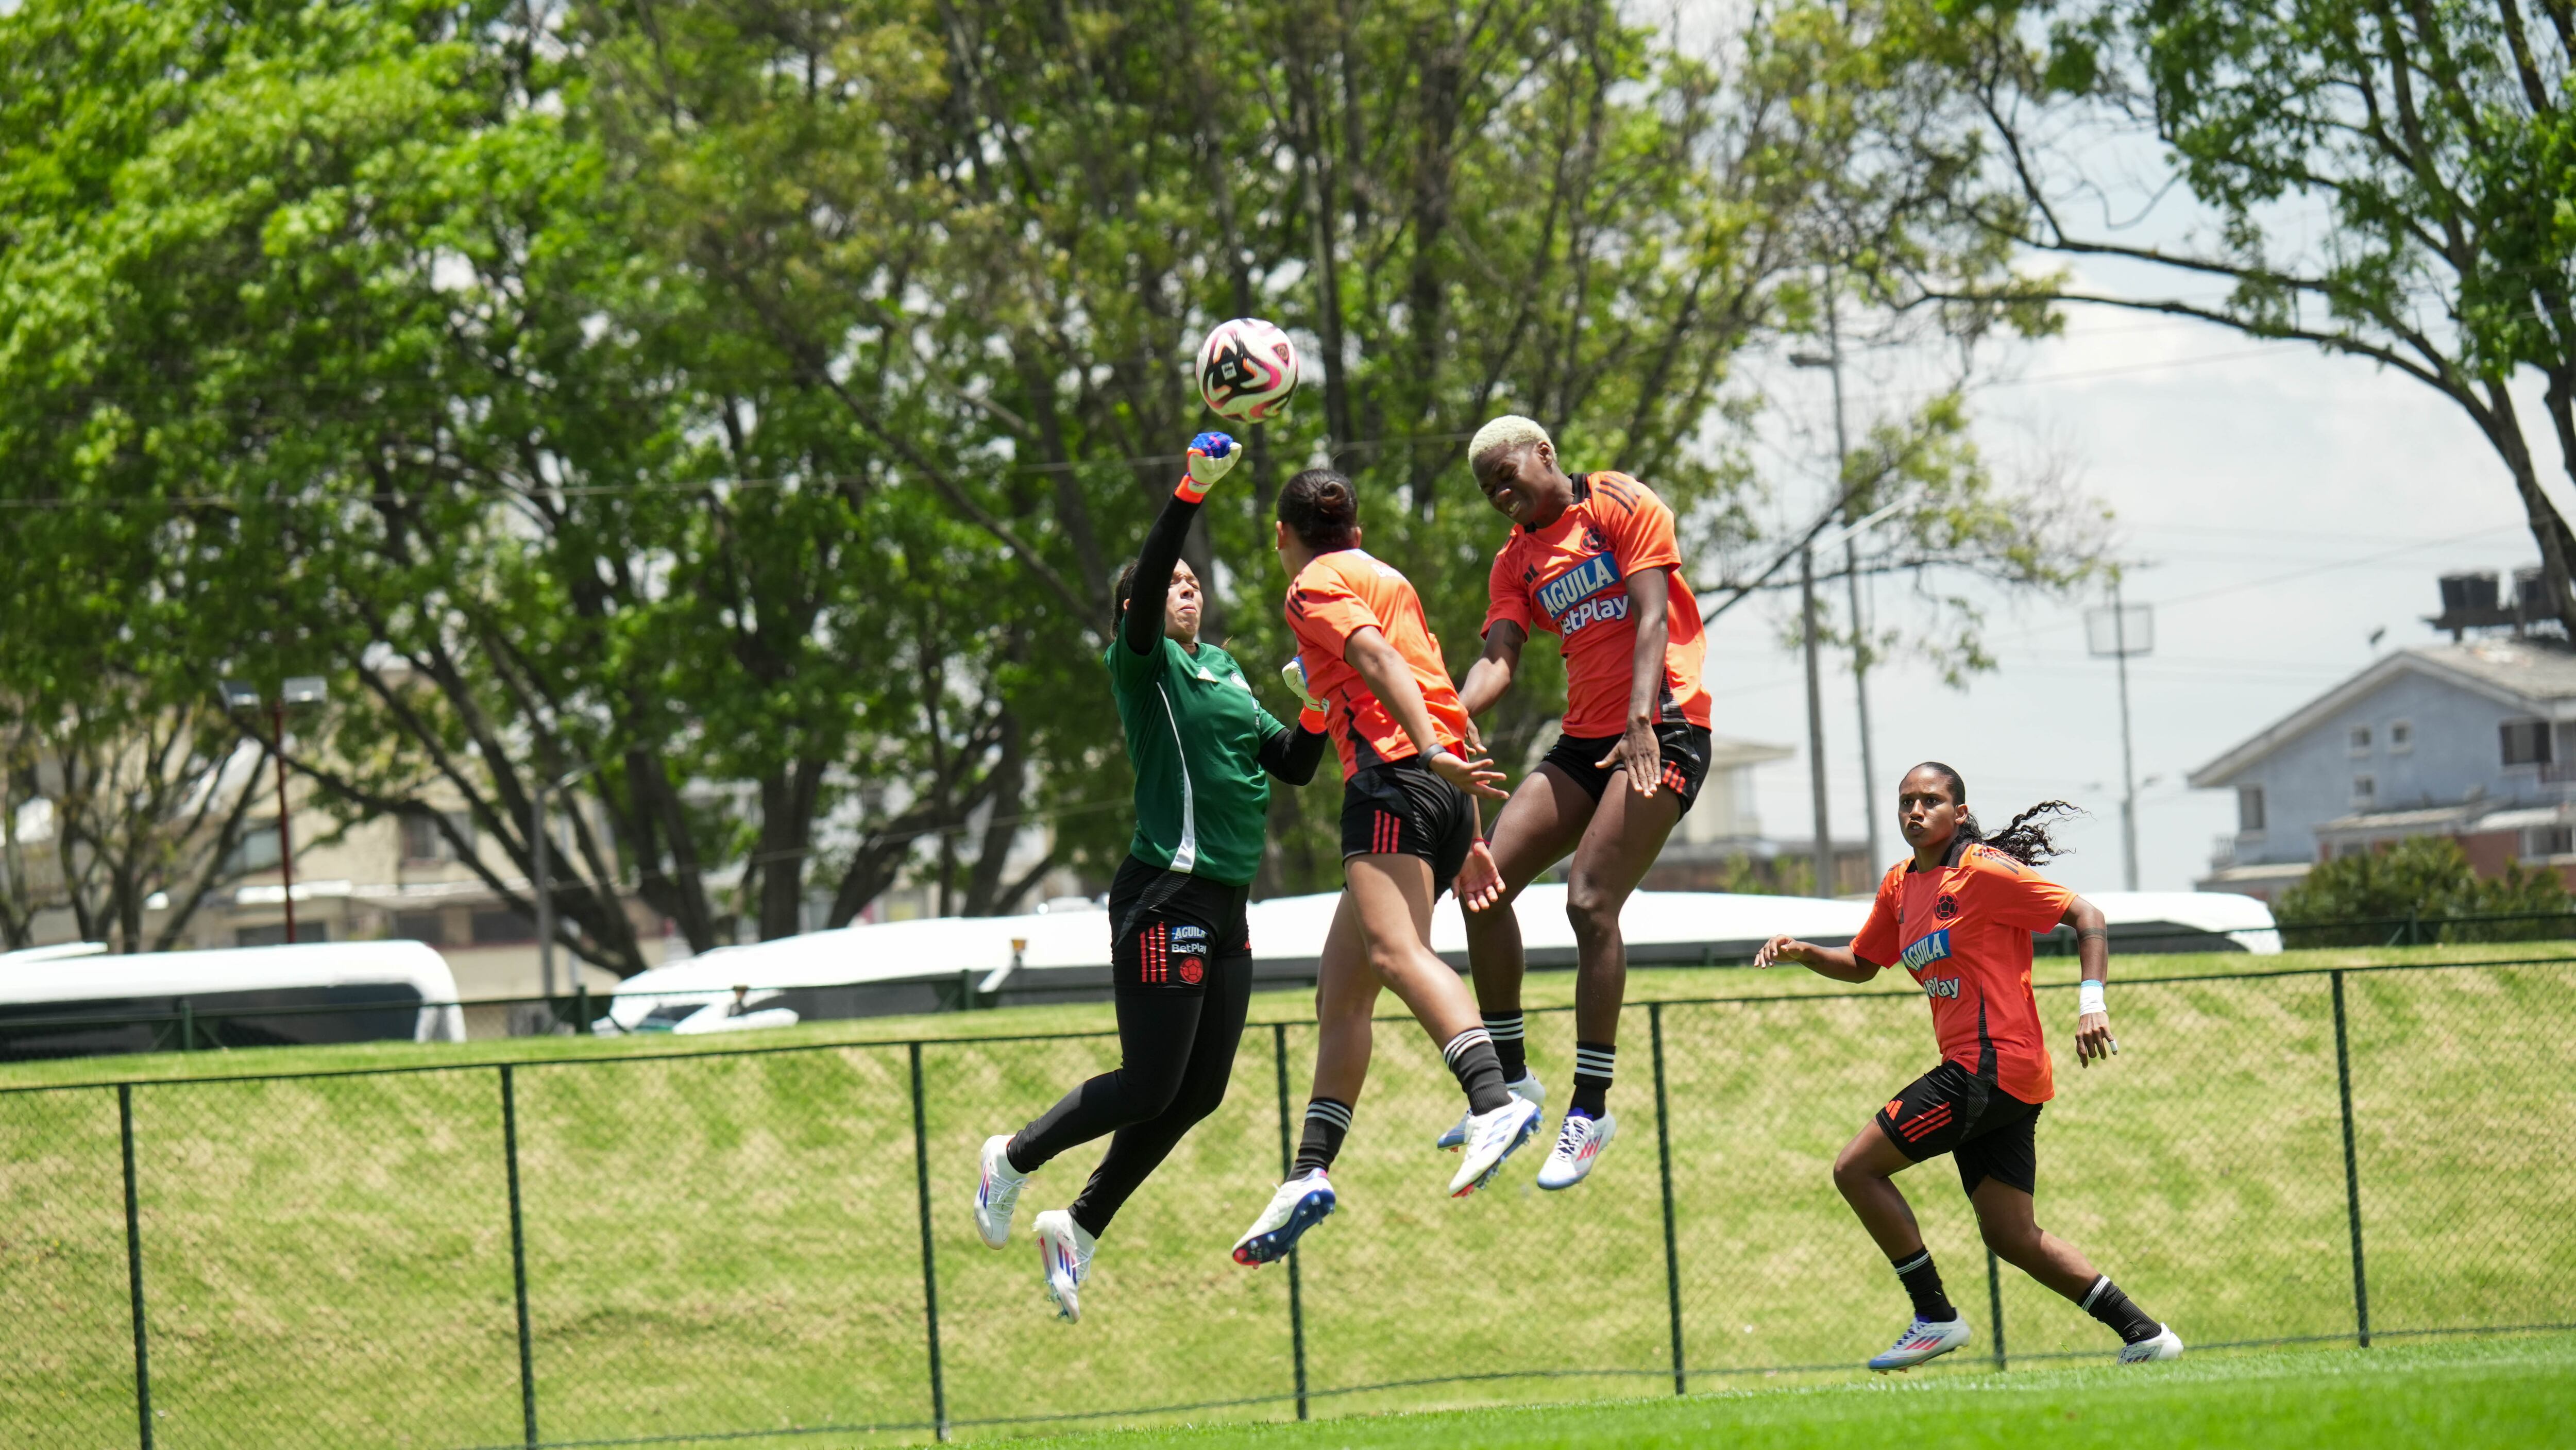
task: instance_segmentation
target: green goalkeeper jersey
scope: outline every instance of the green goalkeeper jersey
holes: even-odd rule
[[[1264,743],[1287,728],[1260,705],[1235,660],[1220,647],[1203,641],[1194,653],[1164,636],[1153,653],[1141,654],[1113,639],[1105,656],[1135,778],[1136,829],[1131,854],[1153,865],[1234,886],[1249,886],[1257,871],[1265,846],[1269,782],[1260,757]]]

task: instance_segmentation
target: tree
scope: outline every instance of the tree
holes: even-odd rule
[[[2444,835],[2406,838],[2389,847],[2323,861],[2283,894],[2275,913],[2292,945],[2383,945],[2397,941],[2448,941],[2529,940],[2564,934],[2564,923],[2550,920],[2478,920],[2483,917],[2564,915],[2572,907],[2567,887],[2556,871],[2509,863],[2500,878],[2477,878],[2458,840]]]
[[[1897,30],[1811,6],[1756,12],[1722,61],[1694,60],[1596,0],[1469,10],[1426,4],[1303,8],[1266,3],[1072,7],[992,0],[925,13],[901,4],[630,4],[597,13],[602,115],[666,247],[712,288],[728,288],[891,462],[888,477],[974,529],[1017,574],[1048,707],[1029,728],[1032,791],[1104,788],[1100,690],[1083,669],[1102,642],[1108,580],[1167,487],[1181,439],[1201,424],[1186,372],[1197,336],[1217,317],[1258,312],[1306,340],[1308,393],[1285,417],[1252,432],[1248,483],[1211,505],[1188,557],[1217,587],[1208,627],[1250,658],[1285,654],[1265,523],[1279,482],[1298,461],[1332,461],[1360,482],[1369,547],[1406,568],[1452,642],[1475,637],[1497,524],[1464,477],[1464,440],[1490,414],[1514,408],[1547,419],[1574,458],[1641,472],[1716,540],[1742,538],[1748,477],[1724,441],[1730,362],[1750,341],[1812,317],[1815,263],[1842,256],[1893,295],[1907,279],[1983,277],[2003,252],[1983,231],[1940,236],[1922,227],[1945,177],[1873,137],[1927,73]],[[1283,851],[1262,889],[1314,884],[1333,868],[1321,787],[1274,796]],[[1556,686],[1540,672],[1490,734],[1509,753],[1556,715]],[[1084,858],[1105,868],[1121,831],[1088,833]]]
[[[2568,78],[2576,61],[2576,19],[2562,6],[2495,3],[2399,6],[2308,0],[2272,5],[2178,5],[2169,0],[2007,1],[1936,12],[1969,109],[1930,147],[1962,159],[1992,156],[2000,182],[1974,214],[1994,234],[2048,256],[2133,261],[2175,280],[2128,290],[2058,288],[2065,300],[2197,318],[2261,338],[2298,339],[2391,369],[2441,393],[2478,427],[2512,479],[2540,553],[2551,613],[2576,637],[2575,535],[2545,492],[2515,380],[2536,377],[2564,470],[2576,478],[2576,226],[2569,209],[2576,140]],[[2207,217],[2162,243],[2130,239],[2170,193],[2189,196]],[[2213,282],[2229,289],[2215,302],[2182,290]],[[2137,174],[2142,152],[2159,164]]]

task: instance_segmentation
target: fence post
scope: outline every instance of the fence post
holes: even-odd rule
[[[1293,1244],[1287,1257],[1291,1319],[1293,1365],[1298,1421],[1309,1419],[1307,1365],[1302,1310],[1302,1291],[1297,1252]],[[1273,1022],[1273,1031],[1278,1120],[1283,1182],[1294,1168],[1291,1129],[1291,1099],[1287,1066],[1286,1023]]]
[[[120,1083],[117,1088],[122,1154],[124,1202],[139,1436],[141,1450],[154,1450],[154,1413],[151,1406],[145,1303],[141,1260],[131,1083]]]
[[[1670,1349],[1675,1395],[1687,1394],[1682,1311],[1679,1295],[1676,1223],[1671,1162],[1661,1001],[1649,1004],[1651,1050],[1654,1080],[1662,1203],[1661,1208],[1666,1270]]]
[[[2357,1337],[2360,1347],[2371,1346],[2360,1204],[2358,1195],[2357,1158],[2349,1060],[2344,971],[2336,970],[2330,973],[2336,1047],[2341,1125],[2343,1145]]]
[[[1993,1330],[1992,1359],[1996,1371],[2002,1372],[2008,1369],[2004,1319],[2000,1296],[2000,1279],[1998,1259],[1990,1247],[1986,1252],[1990,1318]]]
[[[928,1358],[936,1436],[943,1443],[951,1437],[945,1397],[938,1314],[934,1242],[932,1234],[921,1041],[909,1042],[910,1087],[915,1147],[920,1251],[924,1285]]]
[[[539,1443],[525,1256],[521,1183],[516,1133],[514,1075],[511,1065],[499,1066],[511,1239],[524,1443],[532,1448]]]

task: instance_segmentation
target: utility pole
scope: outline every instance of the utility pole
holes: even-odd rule
[[[2126,662],[2130,656],[2151,654],[2153,647],[2153,616],[2151,606],[2124,607],[2117,578],[2112,582],[2110,606],[2087,610],[2088,646],[2094,656],[2110,655],[2116,661],[2121,721],[2123,772],[2122,822],[2124,889],[2134,892],[2139,889],[2136,819],[2136,798],[2130,704]]]
[[[550,780],[540,774],[532,790],[531,856],[542,995],[551,1001],[557,994],[555,960],[557,930],[552,902],[549,795],[563,790],[595,769],[595,765],[583,765]]]
[[[298,943],[293,890],[293,854],[284,735],[287,712],[292,707],[319,707],[327,698],[327,683],[318,676],[299,676],[285,679],[276,698],[264,700],[258,687],[233,680],[218,680],[218,694],[230,714],[255,718],[263,712],[267,715],[268,741],[275,765],[281,882],[286,945]]]
[[[1800,550],[1800,574],[1811,773],[1811,794],[1814,823],[1813,895],[1833,896],[1835,886],[1829,825],[1813,552],[1809,545]]]
[[[1853,665],[1869,868],[1883,866],[1881,807],[1868,804],[1880,783],[1876,772],[1866,677],[1869,659],[1857,550],[1858,526],[1845,531],[1844,543],[1846,578],[1853,643]],[[1838,311],[1829,288],[1826,320],[1829,348],[1825,361],[1832,383],[1838,488],[1848,487],[1848,447],[1843,369],[1839,346]]]

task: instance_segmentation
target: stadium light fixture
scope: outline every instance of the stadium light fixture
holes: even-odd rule
[[[321,676],[298,676],[284,679],[277,699],[266,701],[257,685],[226,679],[218,681],[218,694],[227,713],[255,718],[264,713],[268,724],[267,740],[276,764],[279,846],[286,945],[296,945],[298,936],[294,910],[293,854],[283,733],[287,708],[318,707],[327,701],[327,681]]]

